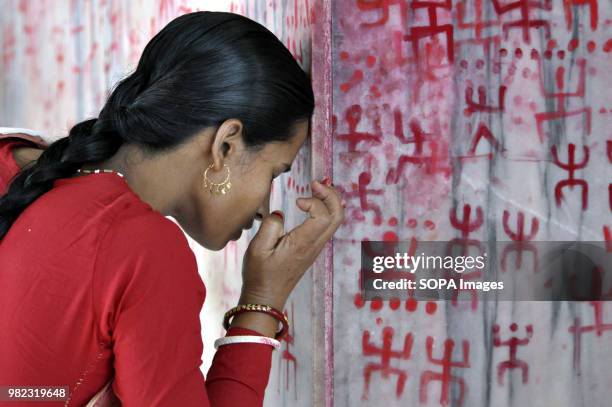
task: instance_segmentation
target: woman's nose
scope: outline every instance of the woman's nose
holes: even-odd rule
[[[270,198],[269,194],[268,196],[264,201],[263,205],[261,206],[257,212],[256,217],[257,220],[262,220],[262,219],[270,214],[270,206],[269,204]]]

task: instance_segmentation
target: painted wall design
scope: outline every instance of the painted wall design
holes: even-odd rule
[[[606,368],[612,361],[612,302],[516,302],[387,300],[364,302],[359,293],[360,240],[413,241],[447,241],[454,238],[484,241],[611,241],[612,177],[612,102],[609,69],[612,59],[612,10],[610,2],[594,0],[334,0],[333,5],[333,180],[344,189],[348,221],[334,241],[333,324],[334,406],[398,405],[412,406],[608,406],[612,379]]]

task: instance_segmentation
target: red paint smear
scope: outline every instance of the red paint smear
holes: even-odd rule
[[[377,298],[372,300],[370,306],[371,310],[375,311],[379,311],[382,308],[383,304],[382,300]]]
[[[78,25],[80,26],[73,27],[70,31],[71,34],[74,35],[75,35],[83,31],[84,30],[84,26],[82,25]]]
[[[408,298],[405,304],[405,309],[410,312],[414,312],[417,308],[418,304],[418,301],[417,300],[413,298]]]
[[[522,58],[523,54],[523,52],[521,48],[517,48],[515,51],[515,57],[519,59]]]
[[[568,51],[572,52],[573,51],[577,48],[579,44],[579,40],[576,38],[572,38],[569,42],[567,47]]]
[[[391,231],[390,231],[383,233],[383,241],[398,241],[398,237],[397,234]]]
[[[612,51],[612,39],[608,39],[604,45],[603,47],[603,51],[607,53],[608,53]]]
[[[358,70],[355,70],[352,76],[349,81],[340,85],[340,89],[344,92],[348,92],[351,88],[362,80],[363,80],[363,73],[361,70],[357,69]]]
[[[21,0],[18,7],[18,10],[22,13],[26,14],[27,12],[27,0]]]
[[[520,95],[516,95],[513,99],[515,105],[520,106],[522,103],[522,97]]]
[[[434,302],[430,302],[432,301],[428,302],[427,303],[425,308],[427,313],[427,314],[431,315],[435,313],[437,309],[437,304]]]
[[[370,87],[370,93],[372,97],[376,98],[380,98],[382,95],[382,94],[379,90],[377,86],[374,85]]]
[[[593,41],[589,41],[587,44],[587,49],[589,53],[591,53],[595,50],[596,46],[595,42]]]
[[[361,308],[364,306],[364,301],[362,295],[359,293],[355,295],[354,299],[354,303],[356,307],[360,309]]]
[[[557,86],[559,89],[563,89],[564,87],[564,76],[565,70],[562,66],[558,68],[556,72],[556,80]]]

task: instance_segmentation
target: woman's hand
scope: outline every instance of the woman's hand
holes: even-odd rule
[[[311,216],[285,235],[283,218],[272,214],[264,218],[257,233],[250,243],[243,260],[243,285],[239,303],[259,303],[269,305],[282,311],[289,295],[308,268],[312,265],[327,242],[344,220],[344,210],[340,193],[334,187],[312,181],[313,196],[309,198],[297,198],[297,206]]]

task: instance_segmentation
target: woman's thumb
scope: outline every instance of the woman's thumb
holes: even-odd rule
[[[264,218],[259,228],[257,233],[252,240],[260,250],[273,250],[281,237],[284,235],[284,215],[279,211],[274,211]]]

